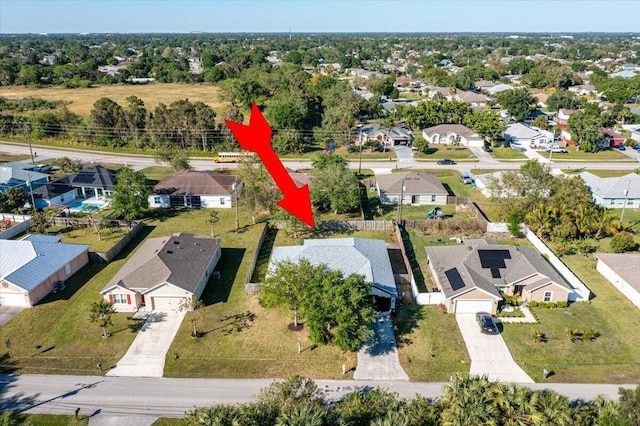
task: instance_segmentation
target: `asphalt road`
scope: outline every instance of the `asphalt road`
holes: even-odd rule
[[[98,162],[124,164],[137,170],[157,164],[151,155],[135,155],[73,149],[67,149],[33,145],[33,151],[37,156],[55,158],[63,156],[88,162]],[[475,169],[518,169],[523,161],[498,161],[488,155],[479,155],[479,162],[460,162],[456,165],[446,166],[437,165],[433,162],[424,162],[398,163],[395,159],[391,161],[362,161],[362,169],[368,169],[384,168],[389,169],[398,167],[415,169],[434,168],[450,168],[465,172],[471,172]],[[630,151],[629,161],[625,162],[556,162],[552,161],[552,169],[588,169],[625,170],[634,170],[640,166],[636,154],[640,159],[640,154]],[[195,170],[213,170],[218,168],[235,169],[238,165],[233,163],[217,164],[211,159],[193,158],[189,161]],[[0,141],[0,152],[11,154],[29,154],[29,146],[24,144]],[[287,166],[294,169],[311,168],[311,161],[285,160]],[[358,160],[351,160],[351,169],[358,169]],[[390,158],[394,157],[395,153],[391,152]]]
[[[0,375],[0,410],[10,409],[19,412],[62,414],[73,414],[78,407],[84,415],[99,413],[103,415],[151,415],[167,417],[181,417],[194,407],[210,406],[217,403],[233,404],[253,401],[261,389],[272,381],[267,379],[191,379],[143,378],[86,376]],[[404,381],[337,381],[317,380],[317,384],[324,393],[327,400],[337,400],[353,390],[380,387],[397,392],[404,398],[414,397],[416,393],[432,398],[441,397],[445,383],[408,382]],[[571,399],[591,400],[601,393],[612,399],[617,399],[618,385],[572,384],[527,384],[532,389],[553,389]],[[633,389],[636,385],[623,385]]]

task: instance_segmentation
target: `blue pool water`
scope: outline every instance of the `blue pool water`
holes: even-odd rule
[[[69,210],[72,212],[82,212],[89,208],[94,207],[99,210],[100,209],[104,207],[104,204],[86,203],[87,202],[84,203],[79,201],[73,203],[69,205]]]

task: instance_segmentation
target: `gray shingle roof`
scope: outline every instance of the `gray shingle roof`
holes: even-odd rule
[[[4,279],[27,291],[31,291],[57,271],[89,249],[89,245],[59,243],[46,236],[33,236],[24,240],[19,241],[9,240],[0,240],[0,278]]]
[[[70,185],[74,187],[88,187],[110,189],[116,185],[116,177],[117,171],[106,168],[100,165],[83,169],[69,176]]]
[[[236,180],[236,176],[216,173],[186,170],[174,173],[168,176],[154,187],[154,193],[159,194],[213,195],[231,195],[233,190],[232,187]],[[238,178],[238,182],[242,181]]]
[[[453,297],[477,287],[496,296],[500,296],[497,286],[506,286],[536,275],[541,276],[539,281],[547,283],[552,281],[571,290],[571,287],[555,270],[534,248],[514,246],[489,244],[486,240],[469,240],[466,245],[462,245],[439,247],[426,247],[426,252],[441,285],[443,293],[449,298]],[[479,250],[502,251],[508,253],[508,257],[504,261],[505,268],[498,268],[498,273],[495,277],[489,267],[483,267]],[[457,270],[464,285],[454,288],[447,277],[446,272],[453,269]]]
[[[403,193],[408,195],[415,194],[442,195],[448,195],[447,191],[437,178],[436,176],[427,173],[409,172],[394,173],[378,175],[377,180],[380,191],[389,194],[400,194],[402,191],[403,178],[405,188]]]
[[[148,289],[165,282],[170,283],[193,293],[204,271],[220,246],[221,239],[197,238],[190,234],[182,234],[168,237],[149,238],[104,288],[102,292],[114,286],[119,285],[131,289]]]
[[[595,255],[595,257],[608,266],[630,286],[640,293],[640,254],[636,253],[610,254],[600,253]]]
[[[629,187],[628,198],[640,198],[640,174],[632,173],[619,177],[602,178],[591,173],[587,172],[581,172],[580,176],[593,193],[603,198],[611,198],[620,199],[625,197],[623,191]]]
[[[380,288],[388,295],[397,296],[397,290],[385,242],[381,240],[358,238],[334,238],[330,239],[308,239],[300,246],[274,247],[269,266],[271,272],[277,262],[285,260],[296,262],[303,258],[315,265],[324,264],[333,270],[339,270],[346,276],[353,273],[364,275],[367,281]],[[374,289],[372,293],[377,293]]]
[[[481,139],[481,137],[468,127],[461,124],[443,124],[423,129],[422,132],[430,139],[434,135],[444,135],[453,134],[458,135],[467,139]]]

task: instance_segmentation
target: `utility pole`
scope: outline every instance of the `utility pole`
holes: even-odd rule
[[[628,184],[626,190],[624,190],[623,194],[625,198],[624,199],[623,207],[622,208],[620,220],[620,224],[622,225],[623,217],[624,219],[624,214],[628,199],[628,194],[630,186],[630,181],[629,179]]]
[[[236,174],[234,185],[234,189],[235,207],[235,216],[236,228],[236,232],[238,232],[239,228],[239,212],[238,191],[238,178]]]
[[[28,144],[29,146],[32,164],[33,165],[35,165],[34,156],[31,143],[30,136],[30,124],[29,122],[25,122],[24,125],[27,137]]]
[[[398,222],[400,223],[402,219],[402,207],[404,195],[405,187],[405,179],[403,176],[402,182],[401,193],[399,202],[398,213]]]
[[[360,134],[359,141],[360,145],[359,150],[359,163],[358,174],[360,177],[361,173],[362,153],[362,145],[363,143],[361,135]]]
[[[33,191],[31,177],[31,173],[29,172],[27,176],[28,176],[28,182],[29,190],[31,197],[31,208],[34,212],[36,208],[35,203]]]

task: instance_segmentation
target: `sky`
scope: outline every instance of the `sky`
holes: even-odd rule
[[[274,32],[279,33],[336,32],[640,32],[640,0],[428,0],[327,0],[321,1],[305,0],[87,0],[0,0],[0,33],[186,33],[195,31],[210,32]]]

